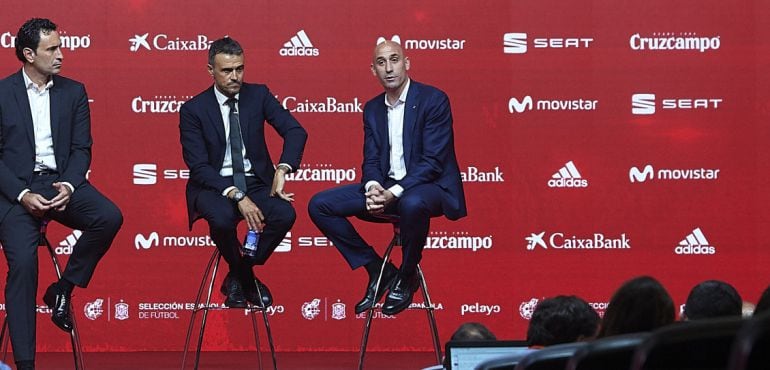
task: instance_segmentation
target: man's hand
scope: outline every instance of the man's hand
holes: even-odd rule
[[[70,200],[72,192],[69,187],[60,182],[57,182],[52,184],[53,187],[57,189],[58,193],[54,198],[50,200],[50,207],[54,209],[59,212],[64,211],[67,205]]]
[[[375,184],[365,193],[366,199],[366,207],[370,214],[374,215],[383,213],[385,209],[395,198],[395,196],[389,190],[385,189],[379,184]]]
[[[30,192],[25,193],[20,202],[22,205],[29,213],[38,218],[42,218],[48,210],[52,209],[52,201],[47,200],[46,198],[39,194]]]
[[[280,166],[276,169],[271,189],[270,196],[274,197],[278,197],[286,201],[290,202],[294,202],[294,193],[284,193],[285,175],[287,171],[284,166]]]
[[[245,219],[250,230],[257,230],[262,232],[264,225],[264,217],[261,211],[251,199],[247,196],[237,203],[238,209]]]

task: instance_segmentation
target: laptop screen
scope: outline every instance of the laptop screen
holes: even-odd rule
[[[447,358],[446,362],[449,370],[460,370],[473,369],[482,362],[496,358],[513,356],[518,354],[523,355],[531,351],[528,347],[526,341],[519,341],[502,340],[498,341],[447,341],[445,350]]]

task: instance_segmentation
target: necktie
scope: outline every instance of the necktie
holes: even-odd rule
[[[242,150],[242,146],[243,142],[241,132],[238,112],[235,105],[238,100],[231,98],[225,103],[230,107],[229,118],[229,135],[234,185],[241,191],[246,192],[247,188],[245,176],[244,161]]]

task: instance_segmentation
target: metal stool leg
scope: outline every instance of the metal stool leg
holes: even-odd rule
[[[209,313],[211,297],[215,280],[218,270],[219,264],[221,257],[217,251],[217,257],[212,270],[211,277],[210,281],[208,285],[208,290],[207,294],[205,307],[203,309],[203,314],[198,342],[196,348],[196,353],[195,360],[194,369],[198,369],[202,344],[204,336],[208,313]]]
[[[7,355],[9,339],[6,335],[8,330],[8,323],[7,314],[3,321],[2,329],[0,329],[0,347],[2,351],[3,355],[2,361],[7,363]]]
[[[361,347],[359,357],[359,362],[358,369],[363,370],[364,359],[366,351],[371,324],[374,312],[377,302],[375,302],[367,311],[367,317],[362,338]],[[390,259],[391,253],[395,245],[400,245],[400,235],[396,233],[386,250],[376,283],[374,292],[374,296],[377,297],[379,287],[385,268]]]
[[[219,252],[215,251],[212,255],[204,271],[203,277],[196,297],[186,337],[185,346],[183,351],[182,370],[186,369],[185,368],[189,345],[195,321],[198,311],[203,310],[208,311],[208,302],[210,299],[213,282],[209,287],[206,307],[200,307],[201,299],[208,276],[215,262],[218,264],[220,256]],[[212,280],[216,276],[212,276]],[[196,369],[197,367],[197,360],[196,362]]]
[[[267,311],[267,307],[258,306],[261,312],[264,324],[270,350],[274,370],[277,370],[277,365],[276,356],[272,334],[268,319]],[[259,346],[259,342],[257,342],[257,347],[260,354],[260,369],[262,369],[261,360],[261,351]],[[262,296],[261,291],[258,284],[256,284],[257,292],[260,297]],[[256,332],[256,325],[255,327],[255,334]]]
[[[435,308],[430,298],[428,291],[426,282],[420,265],[417,263],[417,271],[423,295],[424,299],[424,303],[432,336],[433,343],[437,361],[436,363],[442,363],[442,358],[441,343],[439,339],[436,321],[434,315],[434,310]]]
[[[73,326],[72,330],[70,333],[70,337],[73,354],[74,365],[76,370],[85,369],[82,353],[81,343],[75,317],[70,308],[70,314]],[[46,246],[50,256],[58,279],[62,277],[60,266],[55,252],[46,235],[48,221],[44,220],[41,224],[39,246]]]
[[[184,370],[186,365],[186,360],[189,349],[190,341],[195,324],[198,311],[203,311],[199,336],[196,348],[194,367],[197,370],[200,364],[200,357],[207,319],[208,314],[211,307],[211,299],[218,270],[221,257],[217,249],[213,254],[206,267],[195,301],[195,306],[193,310],[186,337],[185,346],[183,351],[182,370]],[[246,309],[250,311],[253,331],[256,344],[256,348],[259,370],[263,369],[260,340],[256,316],[256,311],[261,311],[265,325],[272,356],[273,368],[277,370],[276,359],[272,336],[267,317],[266,309],[261,307],[249,305]],[[201,304],[203,293],[207,286],[205,304]]]
[[[256,353],[259,367],[260,370],[264,369],[263,368],[263,364],[260,346],[260,342],[257,324],[256,313],[254,308],[250,307],[248,308],[251,319],[253,331],[254,336],[257,349]]]

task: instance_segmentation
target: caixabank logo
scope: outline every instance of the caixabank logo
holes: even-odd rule
[[[716,249],[706,238],[701,229],[697,227],[682,240],[679,243],[674,250],[675,254],[680,255],[712,255],[716,254]]]
[[[494,168],[473,166],[469,166],[461,170],[461,181],[468,183],[501,183],[505,182],[504,173],[499,166],[495,166]]]
[[[611,250],[625,250],[631,248],[631,239],[627,237],[626,233],[622,233],[616,237],[608,236],[603,233],[595,233],[589,236],[583,235],[579,236],[566,234],[562,232],[554,232],[548,235],[546,231],[538,233],[531,233],[530,236],[524,238],[526,242],[526,250],[530,251],[551,249],[559,251],[569,250],[573,251],[588,250],[596,251]]]
[[[277,95],[275,97],[280,101],[283,107],[293,113],[362,113],[362,101],[357,97],[343,99],[332,96],[327,96],[323,98],[319,98],[299,97],[290,95],[285,97],[281,97]]]
[[[206,35],[183,36],[171,35],[164,33],[153,34],[149,33],[138,33],[128,38],[129,46],[129,50],[134,53],[142,51],[177,52],[194,51],[207,51],[210,45],[213,41]]]

